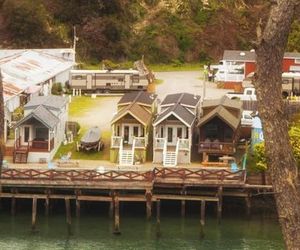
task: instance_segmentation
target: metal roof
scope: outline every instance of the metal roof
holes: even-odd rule
[[[239,125],[241,120],[241,113],[239,117],[234,116],[233,114],[229,112],[226,108],[222,106],[219,106],[217,107],[207,114],[200,119],[197,126],[201,126],[205,124],[211,120],[215,117],[218,117],[229,125],[232,129],[236,129]]]
[[[71,74],[90,74],[94,73],[101,74],[137,74],[138,76],[139,72],[138,70],[128,69],[130,70],[71,70]]]
[[[241,109],[243,105],[242,101],[241,101],[237,99],[230,99],[226,96],[222,96],[224,97],[218,99],[204,100],[202,104],[202,108],[204,108],[220,106],[220,105],[226,107],[238,109]]]
[[[68,101],[66,97],[51,95],[47,96],[36,96],[31,99],[24,107],[26,109],[31,109],[41,105],[47,108],[60,110],[62,108],[66,105]]]
[[[256,54],[254,50],[253,51],[249,51],[231,50],[225,50],[223,54],[223,60],[228,61],[236,61],[247,62],[245,61],[251,62],[255,62],[256,60]],[[300,53],[296,52],[287,52],[284,54],[284,58],[300,59]]]
[[[59,123],[59,119],[50,111],[42,105],[39,106],[29,114],[19,121],[16,125],[17,126],[19,126],[25,122],[33,118],[37,120],[43,124],[47,127],[51,129],[52,129]]]

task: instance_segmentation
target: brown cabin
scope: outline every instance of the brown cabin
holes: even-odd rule
[[[200,119],[198,123],[199,135],[198,152],[203,155],[203,160],[208,160],[209,156],[213,156],[232,155],[236,152],[236,145],[239,139],[241,126],[242,106],[242,102],[239,100],[231,100],[225,96],[223,98],[215,100],[204,100],[202,107],[202,114]]]

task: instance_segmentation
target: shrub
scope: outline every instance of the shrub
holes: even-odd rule
[[[53,83],[52,87],[51,92],[53,95],[61,95],[63,92],[62,84],[60,83]]]

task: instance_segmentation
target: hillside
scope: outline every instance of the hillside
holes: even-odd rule
[[[121,61],[134,60],[144,55],[149,62],[195,62],[219,59],[225,49],[251,49],[256,36],[256,26],[260,18],[265,19],[269,7],[265,0],[133,0],[70,0],[66,1],[56,0],[0,0],[0,43],[3,48],[13,48],[52,47],[71,46],[73,41],[73,27],[75,25],[79,39],[76,50],[83,61],[96,62],[105,59]],[[293,51],[300,51],[300,20],[294,22],[288,50]]]

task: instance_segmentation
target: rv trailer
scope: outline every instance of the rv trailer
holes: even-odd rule
[[[147,90],[149,82],[147,75],[140,75],[139,70],[70,70],[70,89],[80,90],[85,93],[110,92],[124,92],[138,90]]]

